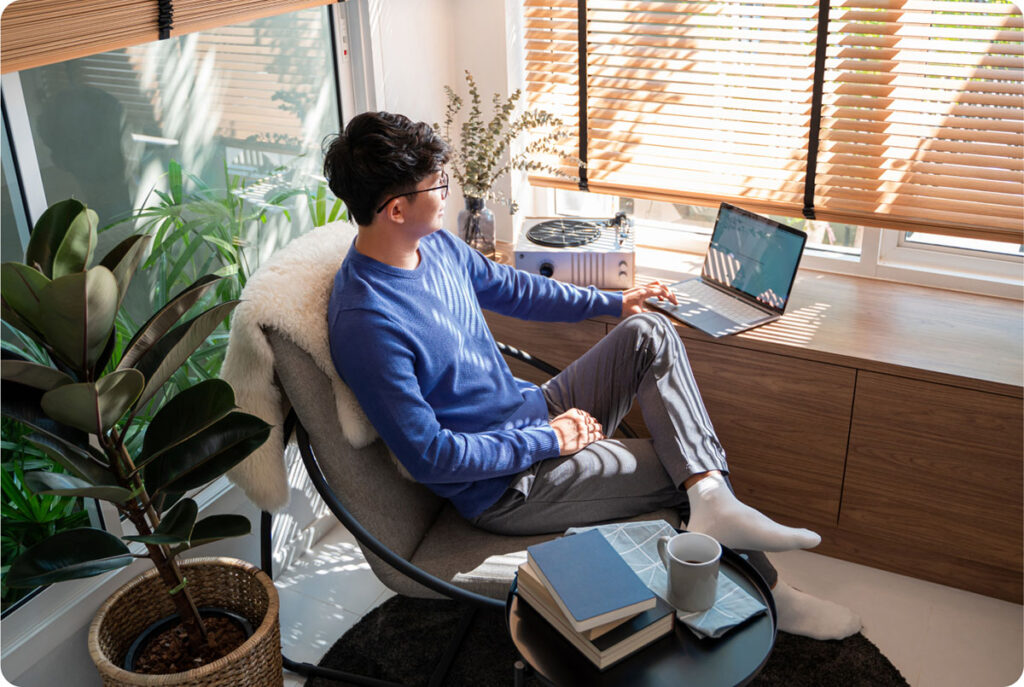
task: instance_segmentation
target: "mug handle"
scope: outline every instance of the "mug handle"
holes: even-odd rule
[[[667,550],[667,545],[672,536],[660,536],[657,541],[657,549],[660,557],[666,570],[669,568],[669,558]]]

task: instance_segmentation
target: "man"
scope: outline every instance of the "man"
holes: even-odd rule
[[[728,546],[744,550],[773,587],[782,630],[820,638],[842,637],[857,631],[861,622],[847,609],[804,594],[780,582],[763,552],[814,547],[821,539],[809,530],[784,527],[739,501],[731,492],[725,455],[704,408],[679,337],[664,316],[644,312],[646,298],[675,299],[659,282],[614,293],[572,286],[493,263],[441,228],[449,183],[444,167],[450,151],[428,125],[384,112],[359,114],[329,146],[323,167],[332,191],[345,202],[359,232],[335,279],[327,316],[333,362],[386,444],[412,477],[451,502],[464,517],[483,529],[510,534],[559,532],[571,527],[624,518],[661,507],[676,507],[689,529],[707,533]],[[601,315],[622,316],[626,319],[585,355],[540,388],[512,377],[483,319],[481,307],[522,319],[571,322]],[[637,398],[653,439],[620,441],[607,439]]]

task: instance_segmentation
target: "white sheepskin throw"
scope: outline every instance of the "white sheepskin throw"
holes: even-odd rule
[[[339,421],[346,439],[357,449],[369,445],[377,435],[349,388],[339,378],[330,356],[327,327],[328,300],[334,277],[356,234],[356,228],[347,222],[335,222],[313,230],[291,241],[251,276],[241,295],[241,302],[233,312],[228,347],[220,376],[232,385],[239,408],[259,417],[272,426],[271,434],[262,446],[228,473],[229,479],[242,488],[248,497],[263,510],[276,513],[287,505],[290,491],[284,461],[283,433],[284,410],[280,393],[274,382],[273,352],[262,331],[261,326],[273,327],[311,355],[318,367],[332,380]]]

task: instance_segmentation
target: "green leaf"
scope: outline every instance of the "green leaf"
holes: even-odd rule
[[[165,404],[151,421],[146,431],[142,451],[136,462],[136,467],[141,468],[156,458],[211,426],[235,409],[235,400],[232,387],[225,381],[218,379],[209,379],[182,391]]]
[[[257,417],[242,412],[233,412],[199,434],[152,461],[144,470],[145,480],[151,491],[183,491],[202,486],[223,474],[240,462],[263,443],[269,435],[270,426]]]
[[[129,369],[115,371],[102,377],[96,383],[80,383],[63,385],[44,394],[40,405],[49,416],[62,423],[93,434],[102,435],[119,420],[141,394],[145,384],[145,377],[138,370]]]
[[[140,358],[146,355],[171,328],[221,277],[206,275],[185,289],[152,316],[137,332],[125,348],[118,369],[133,367]]]
[[[238,273],[240,268],[239,264],[231,264],[223,266],[214,272],[215,276],[224,277],[232,276]]]
[[[54,256],[52,268],[52,275],[54,279],[67,274],[84,271],[90,262],[96,243],[98,220],[97,212],[85,207],[74,219],[69,226]]]
[[[184,499],[179,502],[165,514],[154,531],[148,535],[135,535],[123,537],[127,540],[159,545],[177,545],[187,543],[193,530],[198,512],[198,507],[195,501],[191,499]]]
[[[6,300],[0,297],[0,317],[16,334],[29,339],[33,342],[41,347],[45,347],[45,342],[39,332],[24,319],[16,313],[14,309],[8,304]],[[8,345],[6,341],[2,343],[6,350]]]
[[[169,332],[135,362],[134,367],[145,375],[147,382],[144,390],[138,401],[139,406],[145,405],[167,380],[206,339],[209,335],[229,314],[238,305],[238,301],[231,301],[213,307]]]
[[[93,485],[86,481],[70,475],[43,471],[35,471],[27,473],[25,482],[30,489],[36,493],[101,499],[120,504],[129,500],[133,494],[130,489],[114,485]]]
[[[118,307],[122,303],[132,278],[145,251],[151,241],[151,237],[143,234],[139,234],[130,236],[118,244],[101,260],[100,265],[110,270],[114,275],[118,285]]]
[[[5,380],[0,385],[0,414],[17,420],[42,433],[63,443],[67,443],[91,455],[102,456],[89,446],[87,435],[83,432],[62,424],[56,421],[42,411],[41,402],[44,391],[25,385]]]
[[[234,246],[230,242],[220,238],[212,236],[202,236],[201,238],[205,241],[215,245],[230,253],[234,253]]]
[[[163,493],[155,495],[153,501],[155,506],[160,513],[165,513],[179,501],[184,496],[184,492],[163,492]]]
[[[59,386],[72,383],[74,381],[71,377],[52,367],[28,361],[10,360],[3,360],[0,364],[0,375],[2,379],[26,385],[44,391],[48,391]]]
[[[116,279],[110,270],[102,266],[96,266],[87,271],[65,275],[47,284],[40,294],[40,308],[47,316],[40,321],[42,333],[58,355],[74,369],[83,371],[90,370],[101,355],[111,334],[118,307],[118,288]]]
[[[174,204],[180,204],[183,199],[183,189],[182,170],[180,165],[177,161],[172,159],[169,163],[168,167],[169,191]]]
[[[113,535],[94,528],[78,528],[59,533],[32,547],[12,562],[5,581],[9,587],[34,587],[72,579],[93,576],[131,564],[133,559],[126,545]]]
[[[72,222],[86,208],[83,204],[73,199],[69,199],[51,205],[37,221],[32,231],[26,253],[26,263],[36,267],[46,278],[52,278],[54,258]]]
[[[201,545],[228,538],[248,535],[251,530],[250,522],[245,516],[234,514],[223,514],[210,516],[196,522],[187,545],[178,549],[175,553],[188,548],[194,548]]]
[[[95,486],[108,486],[117,484],[117,478],[111,470],[93,461],[90,457],[90,453],[64,440],[54,437],[41,434],[33,434],[26,437],[26,441],[39,449],[54,461],[76,476]]]
[[[5,311],[4,317],[10,324],[29,335],[42,331],[42,324],[46,316],[41,303],[41,295],[51,280],[40,272],[22,263],[9,262],[0,265],[0,288],[5,306],[14,312],[17,318],[10,318]],[[22,325],[27,324],[28,328]]]
[[[185,250],[183,250],[171,267],[165,282],[170,285],[176,284],[181,277],[185,268],[194,257],[199,248],[204,245],[202,241],[198,240],[191,240],[191,242],[187,242]],[[191,232],[191,226],[195,224],[190,222],[186,226]]]

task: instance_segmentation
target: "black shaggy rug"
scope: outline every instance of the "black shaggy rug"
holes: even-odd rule
[[[322,666],[411,686],[426,685],[431,672],[454,633],[460,618],[460,608],[452,601],[395,596],[371,612],[337,641],[320,662]],[[820,641],[779,632],[773,652],[763,670],[751,684],[760,687],[874,687],[907,686],[905,679],[868,639],[860,634],[842,640]],[[515,649],[507,633],[503,611],[479,611],[450,670],[446,685],[471,687],[506,687],[512,684]],[[305,687],[337,687],[342,683],[311,677]],[[532,674],[526,681],[527,687],[539,687],[540,681]]]

